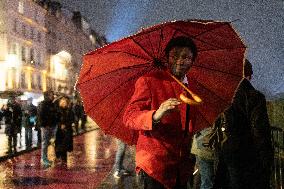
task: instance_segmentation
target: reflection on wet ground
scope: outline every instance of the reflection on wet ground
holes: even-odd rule
[[[114,139],[105,135],[99,130],[95,130],[74,138],[74,151],[68,155],[68,162],[67,166],[61,165],[54,163],[51,167],[45,168],[40,166],[40,150],[36,150],[10,159],[1,163],[0,166],[0,188],[56,188],[96,188],[103,183],[101,183],[110,173],[112,169],[116,147],[116,143]],[[49,146],[49,158],[55,160],[53,147]]]

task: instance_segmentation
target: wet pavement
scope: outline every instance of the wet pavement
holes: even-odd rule
[[[22,126],[21,133],[22,134],[18,133],[17,138],[17,140],[16,153],[8,153],[8,138],[5,133],[5,125],[3,125],[3,122],[0,122],[0,161],[6,160],[7,159],[33,150],[38,149],[38,135],[37,137],[38,132],[33,128],[32,133],[32,146],[28,148],[26,147],[25,142],[25,128],[23,127]],[[86,125],[86,129],[85,130],[79,129],[79,133],[78,134],[74,132],[74,135],[82,134],[84,133],[98,128],[98,127],[95,123],[90,120],[89,120]]]
[[[104,135],[99,128],[74,137],[74,151],[68,154],[68,161],[67,165],[62,165],[55,161],[54,152],[54,147],[50,144],[48,158],[54,161],[51,167],[42,167],[40,163],[40,149],[33,150],[1,162],[0,167],[0,189],[13,188],[43,188],[41,189],[50,188],[59,189],[63,188],[78,189],[82,188],[87,189],[100,188],[98,189],[123,188],[137,188],[136,179],[135,174],[118,180],[113,178],[113,171],[112,169],[114,161],[116,149],[116,142],[114,138]],[[125,164],[126,168],[133,172],[134,172],[134,148],[130,148],[126,151]]]

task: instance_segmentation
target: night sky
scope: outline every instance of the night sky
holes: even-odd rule
[[[280,93],[284,93],[284,0],[220,0],[216,1],[212,0],[61,0],[63,6],[71,10],[79,10],[90,23],[93,29],[105,36],[110,42],[125,37],[138,31],[141,27],[145,27],[171,20],[194,19],[205,19],[225,21],[239,20],[233,23],[235,28],[242,38],[248,48],[247,52],[247,56],[253,65],[254,73],[252,84],[259,90],[265,93],[268,99]]]

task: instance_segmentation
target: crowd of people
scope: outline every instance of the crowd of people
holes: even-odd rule
[[[1,107],[0,114],[0,120],[4,122],[5,129],[4,131],[8,138],[8,154],[12,154],[17,152],[17,141],[21,140],[22,130],[24,127],[26,149],[30,149],[33,144],[33,138],[37,137],[37,146],[41,146],[41,161],[44,166],[48,166],[52,163],[47,159],[47,149],[51,139],[55,137],[55,143],[56,157],[63,162],[67,162],[67,152],[73,149],[72,141],[73,133],[79,134],[79,125],[83,131],[86,129],[87,116],[84,111],[82,103],[78,98],[71,98],[66,95],[55,95],[53,91],[50,90],[43,93],[44,99],[36,107],[33,103],[33,99],[29,98],[25,101],[18,101],[15,96],[10,96],[7,103]],[[37,131],[37,136],[33,136],[33,130]]]

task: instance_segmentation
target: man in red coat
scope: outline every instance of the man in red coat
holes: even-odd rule
[[[138,79],[135,85],[135,91],[126,109],[123,119],[125,125],[132,129],[140,130],[136,148],[136,169],[139,174],[142,183],[145,189],[163,189],[165,188],[186,189],[186,183],[192,171],[194,163],[190,155],[190,151],[191,139],[193,134],[194,124],[194,107],[190,107],[182,102],[178,99],[179,94],[183,92],[183,88],[166,73],[160,70],[156,70]],[[172,39],[168,44],[165,50],[168,60],[168,68],[172,74],[176,76],[182,82],[188,84],[186,74],[192,66],[197,55],[197,49],[194,43],[190,38],[184,37],[178,37]]]

